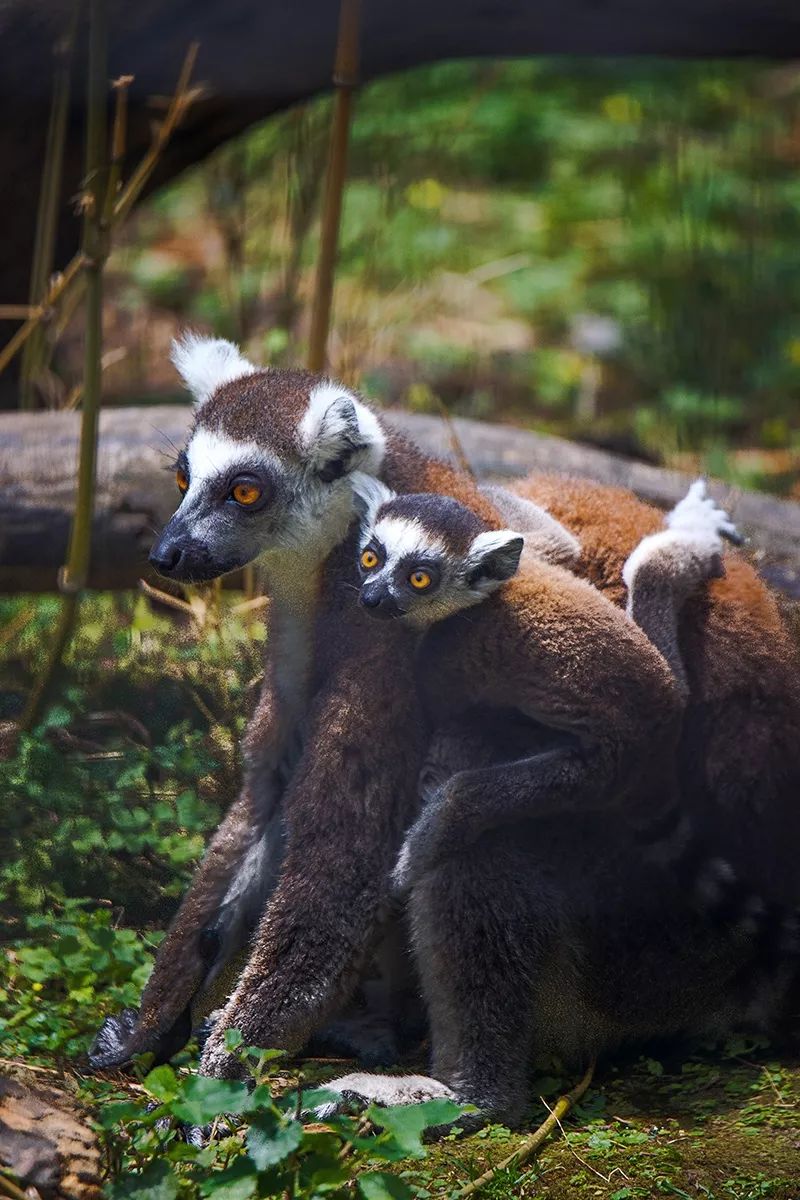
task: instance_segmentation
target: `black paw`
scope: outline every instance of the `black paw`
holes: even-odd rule
[[[188,1006],[170,1028],[160,1033],[153,1033],[147,1037],[137,1034],[139,1010],[134,1008],[125,1008],[119,1013],[105,1018],[87,1054],[90,1070],[102,1070],[127,1066],[137,1054],[152,1053],[155,1064],[166,1062],[185,1045],[191,1034],[191,1022],[190,1011]]]
[[[135,1008],[125,1008],[119,1013],[105,1018],[88,1051],[88,1060],[91,1070],[102,1070],[122,1066],[129,1062],[131,1057],[128,1046],[138,1020],[139,1010]]]

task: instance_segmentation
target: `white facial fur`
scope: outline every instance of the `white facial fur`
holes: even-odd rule
[[[371,542],[379,544],[385,555],[383,563],[367,577],[371,583],[385,586],[398,601],[405,621],[416,626],[425,627],[482,601],[501,586],[504,580],[483,576],[470,581],[471,573],[481,565],[490,554],[520,540],[521,534],[508,530],[482,532],[475,537],[466,555],[456,553],[448,546],[445,533],[437,537],[417,519],[381,512],[382,507],[393,494],[380,483],[363,486],[359,483],[356,489],[361,504],[366,510],[361,539],[362,550]],[[434,563],[440,572],[440,578],[431,592],[408,592],[399,581],[401,562],[406,568],[416,560],[422,564]]]
[[[190,469],[190,484],[185,500],[191,503],[193,498],[199,495],[205,485],[215,478],[254,461],[275,465],[277,461],[254,441],[243,442],[231,439],[222,434],[200,427],[193,434],[186,451]]]
[[[444,541],[431,535],[418,521],[392,517],[379,518],[374,528],[374,535],[383,546],[386,552],[386,560],[385,569],[392,570],[403,557],[439,557],[446,554],[446,547]]]
[[[223,384],[256,373],[261,369],[244,358],[235,344],[222,339],[212,339],[187,331],[179,339],[173,340],[171,359],[187,388],[195,398],[196,408],[201,407]]]

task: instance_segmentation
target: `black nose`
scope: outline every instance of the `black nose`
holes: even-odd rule
[[[384,586],[380,584],[362,586],[359,598],[361,605],[369,611],[371,616],[383,619],[387,619],[399,615],[399,611],[397,603],[390,591]]]
[[[150,552],[149,559],[152,566],[162,575],[168,575],[176,570],[183,556],[181,548],[174,542],[166,542],[162,539]]]

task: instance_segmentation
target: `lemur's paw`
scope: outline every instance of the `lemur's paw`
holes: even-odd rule
[[[358,1111],[372,1104],[387,1107],[417,1104],[432,1099],[457,1099],[451,1089],[436,1079],[419,1075],[387,1076],[364,1073],[351,1073],[323,1085],[326,1091],[338,1093],[339,1099],[321,1104],[312,1111],[317,1120],[324,1121],[338,1113]]]
[[[440,816],[440,799],[442,795],[441,789],[427,805],[407,835],[390,876],[390,889],[393,896],[399,899],[404,898],[419,881],[437,862],[441,823]]]
[[[124,1008],[117,1014],[113,1014],[105,1018],[88,1051],[88,1060],[91,1070],[104,1070],[124,1065],[131,1061],[131,1054],[128,1049],[129,1041],[136,1027],[140,1011],[135,1008]]]
[[[690,487],[686,495],[667,516],[665,522],[669,529],[711,539],[723,538],[737,545],[741,545],[744,539],[726,511],[719,506],[707,492],[705,479],[699,478]]]

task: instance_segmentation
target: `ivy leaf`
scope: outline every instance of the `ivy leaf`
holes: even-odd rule
[[[237,1029],[229,1028],[224,1031],[224,1042],[225,1048],[228,1052],[232,1052],[239,1048],[242,1044],[243,1040],[242,1033]]]
[[[140,1175],[130,1175],[125,1179],[112,1184],[111,1193],[112,1200],[174,1200],[178,1193],[178,1181],[167,1162],[155,1161],[148,1164]]]
[[[464,1107],[447,1099],[433,1099],[416,1105],[388,1107],[384,1108],[373,1106],[368,1110],[368,1115],[373,1122],[391,1135],[395,1148],[400,1151],[407,1157],[424,1157],[425,1153],[421,1140],[421,1134],[427,1127],[453,1122],[464,1112]]]
[[[358,1176],[358,1189],[365,1200],[413,1200],[413,1193],[403,1180],[390,1174],[381,1172],[371,1172]]]
[[[144,1079],[144,1086],[150,1094],[163,1103],[169,1103],[176,1099],[179,1093],[179,1087],[177,1078],[173,1069],[167,1065],[162,1065],[150,1071]]]
[[[247,1105],[249,1097],[247,1086],[243,1082],[220,1079],[203,1076],[193,1076],[184,1081],[180,1097],[170,1104],[173,1114],[186,1123],[192,1125],[205,1125],[217,1116],[228,1113],[233,1114],[241,1113]]]
[[[278,1120],[271,1114],[261,1114],[254,1119],[246,1137],[247,1153],[260,1172],[281,1162],[300,1146],[303,1136],[303,1127],[298,1121],[283,1122]]]
[[[236,1160],[232,1166],[222,1172],[213,1172],[210,1176],[200,1187],[200,1195],[216,1200],[248,1200],[256,1194],[259,1182],[257,1173],[254,1169],[253,1164],[244,1156]]]

